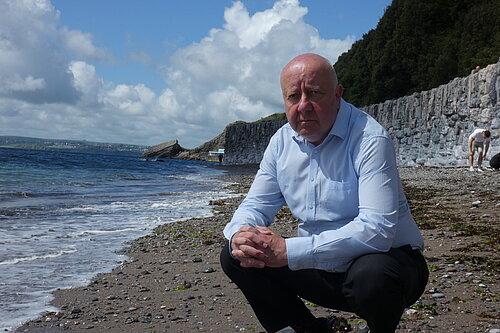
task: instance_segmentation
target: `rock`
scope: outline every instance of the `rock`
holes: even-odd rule
[[[179,153],[186,150],[178,144],[178,140],[170,140],[172,141],[165,142],[148,148],[141,156],[145,158],[168,158],[175,157]]]

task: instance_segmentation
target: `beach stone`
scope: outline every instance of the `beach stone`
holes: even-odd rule
[[[216,271],[211,267],[207,267],[209,268],[206,268],[202,271],[205,273],[212,273]]]
[[[429,300],[425,299],[427,300],[421,300],[420,303],[424,306],[432,306],[436,304],[437,303],[433,300]]]

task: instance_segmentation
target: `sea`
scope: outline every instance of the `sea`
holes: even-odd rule
[[[69,288],[88,284],[98,273],[107,272],[129,258],[119,253],[129,241],[151,233],[156,226],[180,220],[211,215],[209,201],[232,195],[224,191],[225,183],[218,178],[225,173],[216,163],[167,159],[163,160],[147,160],[135,155],[103,154],[6,148],[0,148],[0,331],[12,331],[24,322],[37,317],[44,312],[58,310],[48,304],[53,298],[51,292],[59,288]]]

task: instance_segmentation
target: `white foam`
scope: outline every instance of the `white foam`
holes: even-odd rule
[[[126,232],[133,231],[137,230],[137,228],[123,228],[125,229],[109,230],[86,230],[66,235],[60,237],[67,238],[73,238],[85,236],[90,235],[94,235],[109,234]]]
[[[51,253],[43,255],[34,255],[32,256],[15,258],[0,262],[0,265],[11,265],[16,264],[22,262],[30,261],[47,259],[59,257],[66,254],[70,254],[76,252],[77,252],[76,248],[71,248],[73,249],[62,250],[56,253]]]

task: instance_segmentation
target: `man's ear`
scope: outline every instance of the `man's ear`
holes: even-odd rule
[[[341,84],[337,84],[337,86],[335,88],[335,96],[340,99],[342,97],[343,91],[343,86]]]

